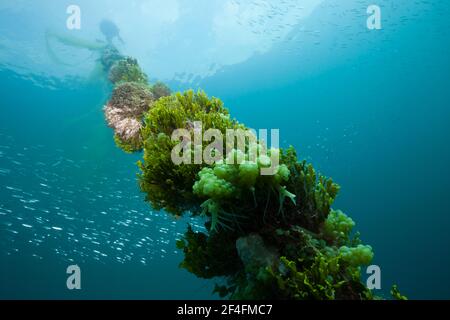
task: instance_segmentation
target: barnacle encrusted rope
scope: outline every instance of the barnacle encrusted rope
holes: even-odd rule
[[[273,175],[260,175],[260,168],[272,164],[269,157],[261,156],[252,161],[237,150],[226,156],[241,157],[244,161],[238,164],[226,160],[213,163],[175,164],[170,155],[178,143],[171,139],[174,130],[181,129],[193,136],[198,128],[195,123],[202,122],[201,132],[214,128],[224,135],[227,129],[247,129],[232,117],[219,99],[209,97],[203,92],[188,91],[174,94],[162,83],[148,85],[148,78],[134,59],[120,55],[116,48],[110,47],[104,51],[102,62],[114,87],[111,99],[104,108],[107,124],[114,129],[116,144],[126,152],[143,151],[143,159],[139,162],[140,174],[140,187],[153,207],[177,216],[187,214],[206,217],[206,232],[196,232],[189,226],[183,238],[177,241],[177,247],[185,253],[181,267],[202,278],[224,277],[226,283],[216,287],[215,292],[221,296],[236,299],[372,299],[376,298],[361,280],[361,267],[370,264],[373,258],[372,248],[361,243],[358,234],[352,234],[355,222],[342,212],[331,208],[340,188],[332,179],[317,174],[312,165],[298,159],[293,146],[286,150],[270,149],[267,154],[277,153],[279,162]],[[394,285],[392,292],[394,298],[404,299]],[[251,151],[257,145],[245,145]]]
[[[157,83],[152,86],[148,85],[148,77],[141,69],[136,60],[129,57],[123,57],[114,47],[108,46],[102,57],[102,63],[104,67],[108,72],[108,77],[114,87],[111,99],[104,108],[105,117],[109,126],[114,129],[115,134],[114,138],[117,145],[127,152],[134,152],[142,149],[142,138],[140,132],[143,126],[143,116],[145,112],[149,110],[155,100],[159,99],[160,97],[170,95],[170,91],[168,87],[161,83]]]

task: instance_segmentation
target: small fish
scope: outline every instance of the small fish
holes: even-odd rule
[[[60,163],[61,165],[61,161],[58,161],[51,166],[54,167],[55,167],[59,165]]]

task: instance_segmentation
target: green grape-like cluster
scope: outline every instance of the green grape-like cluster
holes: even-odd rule
[[[239,217],[246,216],[243,214],[239,215],[230,213],[225,209],[233,207],[229,204],[248,199],[248,193],[252,194],[254,206],[258,207],[256,196],[256,189],[266,189],[278,195],[279,211],[281,211],[283,207],[285,199],[290,198],[295,205],[295,195],[289,192],[284,184],[289,180],[290,172],[285,164],[277,165],[274,169],[273,175],[261,175],[261,169],[271,167],[272,163],[271,156],[279,156],[280,151],[276,149],[269,150],[268,154],[260,154],[263,149],[261,145],[256,144],[249,146],[249,151],[247,155],[237,149],[233,149],[225,159],[218,161],[211,167],[206,167],[201,170],[198,175],[199,179],[195,183],[193,187],[193,193],[204,199],[208,199],[202,204],[203,214],[211,217],[211,230],[216,230],[219,225],[226,228],[230,228],[234,224],[239,224]]]
[[[324,223],[323,229],[323,233],[326,238],[333,241],[337,244],[342,244],[346,243],[349,239],[350,234],[355,225],[355,222],[343,212],[339,210],[331,210],[331,211]]]
[[[220,171],[219,166],[214,169],[210,168],[203,168],[199,173],[200,180],[194,183],[193,189],[194,193],[213,199],[223,199],[230,198],[235,192],[235,187],[229,182],[215,174],[215,171]]]
[[[351,266],[355,266],[355,267],[363,265],[369,265],[374,257],[374,254],[371,246],[359,244],[355,247],[351,247],[343,246],[339,248],[339,252],[343,260]]]

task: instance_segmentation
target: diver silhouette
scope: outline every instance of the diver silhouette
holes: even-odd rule
[[[109,20],[105,19],[103,20],[102,20],[99,26],[102,33],[105,37],[108,44],[112,44],[112,43],[115,38],[121,42],[123,44],[124,42],[120,35],[120,30],[115,23]]]

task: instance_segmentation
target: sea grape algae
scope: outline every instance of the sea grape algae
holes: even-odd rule
[[[194,122],[201,122],[203,132],[209,129],[218,129],[224,136],[227,129],[246,129],[245,125],[232,118],[219,99],[209,97],[203,92],[186,91],[172,94],[166,85],[159,82],[153,85],[148,84],[147,77],[134,59],[120,55],[113,47],[105,49],[102,62],[114,87],[112,96],[104,110],[108,125],[114,129],[116,144],[126,152],[143,151],[143,159],[138,163],[141,172],[139,177],[140,187],[153,207],[178,217],[184,214],[205,217],[206,232],[196,232],[189,226],[183,238],[177,241],[177,247],[185,253],[181,267],[201,278],[223,277],[227,281],[214,289],[220,296],[237,299],[377,299],[361,280],[361,267],[369,265],[374,255],[371,246],[362,244],[358,234],[353,233],[354,221],[343,212],[331,208],[340,188],[332,179],[318,174],[312,165],[298,159],[296,150],[292,147],[285,150],[271,149],[267,153],[276,153],[280,158],[274,175],[260,175],[260,167],[270,166],[270,156],[258,156],[255,161],[249,161],[248,155],[235,150],[214,164],[175,164],[170,156],[177,143],[170,138],[174,130],[181,128],[194,135]],[[241,164],[230,164],[226,157],[244,157]],[[405,299],[394,285],[392,295],[398,299]],[[250,153],[262,146],[258,144],[245,146]]]

